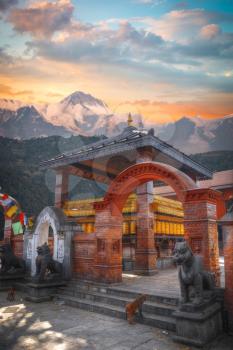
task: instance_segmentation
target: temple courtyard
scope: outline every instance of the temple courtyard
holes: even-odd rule
[[[76,350],[82,349],[89,350],[102,350],[106,349],[117,350],[129,350],[133,349],[142,350],[190,350],[195,348],[175,343],[171,339],[172,333],[155,328],[139,324],[129,325],[126,321],[70,307],[58,302],[49,302],[37,304],[24,301],[21,294],[17,293],[15,302],[9,303],[6,299],[6,293],[0,292],[0,350],[32,350],[36,349]],[[222,335],[205,349],[210,350],[232,350],[233,337]]]
[[[117,350],[129,350],[133,349],[144,350],[190,350],[195,348],[173,342],[172,338],[173,332],[139,324],[129,325],[126,320],[119,319],[96,313],[68,306],[63,302],[56,299],[50,302],[40,303],[32,303],[24,300],[24,294],[17,291],[14,303],[6,300],[7,292],[0,292],[0,350],[27,350],[42,349],[70,350],[89,349],[102,350],[106,349]],[[139,293],[161,294],[165,296],[179,296],[177,273],[176,269],[160,271],[158,275],[147,277],[145,276],[141,277],[128,273],[123,275],[123,282],[114,286],[115,289],[125,289],[129,291],[136,291]],[[233,337],[225,334],[223,334],[205,348],[209,350],[232,350]]]

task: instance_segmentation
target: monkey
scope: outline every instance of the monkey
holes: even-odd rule
[[[15,299],[15,293],[16,291],[14,287],[12,287],[8,290],[8,294],[6,299],[9,301],[14,301]]]
[[[133,302],[126,304],[125,311],[126,309],[126,317],[130,325],[134,323],[134,317],[137,310],[138,310],[140,318],[143,318],[142,309],[142,305],[145,300],[146,300],[146,296],[145,294],[141,294],[140,296],[136,298]]]

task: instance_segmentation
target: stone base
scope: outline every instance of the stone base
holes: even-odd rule
[[[144,276],[152,276],[158,273],[158,270],[156,269],[136,269],[138,268],[134,269],[134,274]]]
[[[58,282],[35,283],[33,282],[27,284],[27,295],[24,300],[32,301],[37,303],[51,300],[54,294],[57,293],[57,289],[60,287],[64,286],[67,284],[63,281]]]
[[[6,275],[0,275],[0,291],[4,291],[9,289],[10,288],[15,286],[15,284],[23,280],[25,276],[24,274],[8,274]]]
[[[132,260],[127,259],[123,259],[122,264],[122,269],[123,273],[125,271],[133,271],[134,269],[134,261]]]
[[[176,311],[173,315],[176,319],[176,334],[173,338],[173,340],[181,343],[198,347],[202,347],[216,338],[222,331],[222,325],[221,304],[217,302],[210,303],[204,304],[197,306],[190,304],[186,304],[182,305],[182,309]]]
[[[156,262],[156,266],[158,270],[163,269],[173,268],[175,266],[174,263],[173,258],[171,257],[164,257],[162,258],[158,258]]]

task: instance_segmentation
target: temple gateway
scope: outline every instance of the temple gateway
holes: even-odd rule
[[[205,179],[211,179],[212,173],[186,155],[154,136],[154,131],[140,130],[133,126],[129,120],[129,124],[120,135],[103,140],[76,150],[59,155],[55,158],[42,162],[42,166],[56,170],[55,208],[59,208],[64,221],[68,224],[78,227],[78,231],[73,233],[72,240],[74,247],[74,254],[72,258],[72,275],[78,277],[100,282],[111,283],[120,282],[122,278],[122,269],[131,270],[138,274],[151,275],[156,273],[158,267],[169,264],[169,257],[177,239],[184,237],[195,252],[203,254],[205,267],[216,274],[216,278],[219,279],[219,256],[216,218],[216,207],[221,198],[220,192],[207,188],[199,188],[198,181]],[[95,182],[105,190],[104,198],[77,200],[69,200],[69,189],[70,177],[78,176]],[[176,194],[176,200],[155,196],[154,187],[163,183],[172,187]],[[38,239],[38,243],[48,238],[48,226],[42,225],[38,222],[36,231],[43,239]],[[54,239],[54,245],[58,247],[58,239]]]

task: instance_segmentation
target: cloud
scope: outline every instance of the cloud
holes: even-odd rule
[[[218,25],[214,24],[209,24],[201,28],[200,35],[202,37],[205,39],[211,39],[217,36],[221,31],[220,27]]]
[[[157,48],[158,49],[163,46],[164,42],[160,37],[152,33],[145,32],[144,30],[136,30],[128,21],[121,21],[116,31],[102,26],[91,25],[87,26],[77,25],[68,32],[61,33],[52,40],[49,41],[44,39],[40,40],[35,40],[27,43],[29,49],[34,50],[36,55],[59,60],[74,62],[84,61],[91,62],[97,62],[105,60],[106,64],[126,61],[131,60],[133,56],[137,59],[147,59],[150,57],[150,53]]]
[[[12,96],[13,95],[13,91],[11,87],[7,85],[3,84],[0,84],[0,93],[3,95],[8,95]]]
[[[0,84],[0,94],[3,95],[14,97],[17,96],[22,96],[24,95],[29,96],[27,95],[32,94],[32,91],[30,90],[21,90],[23,91],[14,90],[11,86],[3,84]]]
[[[215,25],[223,22],[227,22],[232,23],[233,19],[233,14],[230,13],[212,12],[196,8],[198,9],[188,9],[174,10],[166,13],[158,19],[153,17],[146,17],[136,18],[132,20],[146,26],[148,31],[150,31],[160,36],[165,40],[173,41],[184,44],[191,43],[194,38],[199,35],[201,28],[210,25]],[[207,27],[206,31],[209,29]]]
[[[30,5],[26,8],[22,8],[12,9],[8,17],[8,21],[12,24],[15,30],[21,33],[29,33],[38,38],[49,37],[49,38],[57,31],[61,30],[71,23],[71,20],[74,8],[70,0],[59,0],[51,2],[45,1],[39,1]]]
[[[159,5],[166,2],[166,0],[134,0],[135,3],[146,5],[152,5],[154,6]]]
[[[0,47],[0,63],[3,65],[8,65],[12,63],[13,63],[14,59],[13,57],[8,54],[4,48]]]
[[[172,102],[168,102],[161,100],[143,100],[127,101],[126,103],[133,106],[139,110],[145,116],[147,123],[156,121],[160,122],[171,122],[183,116],[196,116],[200,115],[206,118],[212,118],[221,117],[232,113],[233,104],[232,99],[233,95],[232,94],[229,96],[225,94],[213,94],[206,93],[205,97],[201,96],[195,99],[186,100],[182,99]]]
[[[18,0],[0,0],[0,11],[3,12],[7,11],[9,8],[13,6],[18,4]]]
[[[25,77],[33,77],[41,80],[57,82],[60,78],[80,82],[80,74],[89,74],[85,78],[88,82],[88,87],[100,85],[104,91],[103,84],[119,95],[123,91],[130,94],[127,84],[132,90],[137,86],[136,98],[142,98],[153,93],[157,96],[164,94],[164,98],[180,95],[191,96],[208,91],[223,91],[229,94],[233,89],[233,84],[229,74],[232,70],[233,42],[233,34],[224,32],[212,19],[220,20],[216,16],[203,10],[194,10],[171,11],[158,20],[154,18],[112,19],[93,24],[80,22],[69,16],[68,25],[63,27],[55,26],[50,23],[45,29],[37,24],[33,30],[34,37],[27,42],[27,51],[21,60],[17,58],[17,63],[7,69],[7,73],[11,78],[14,74],[24,81]],[[37,2],[35,6],[43,9],[43,14],[49,4],[63,9],[70,5],[70,1],[59,1],[55,3]],[[5,63],[2,68],[4,70],[11,59],[5,52],[0,50],[0,57]],[[116,91],[121,82],[124,90]],[[53,17],[48,17],[48,22],[56,22]],[[117,87],[110,88],[110,82]],[[65,67],[62,73],[60,67]],[[24,89],[20,85],[19,91]],[[225,17],[221,13],[221,18]]]

